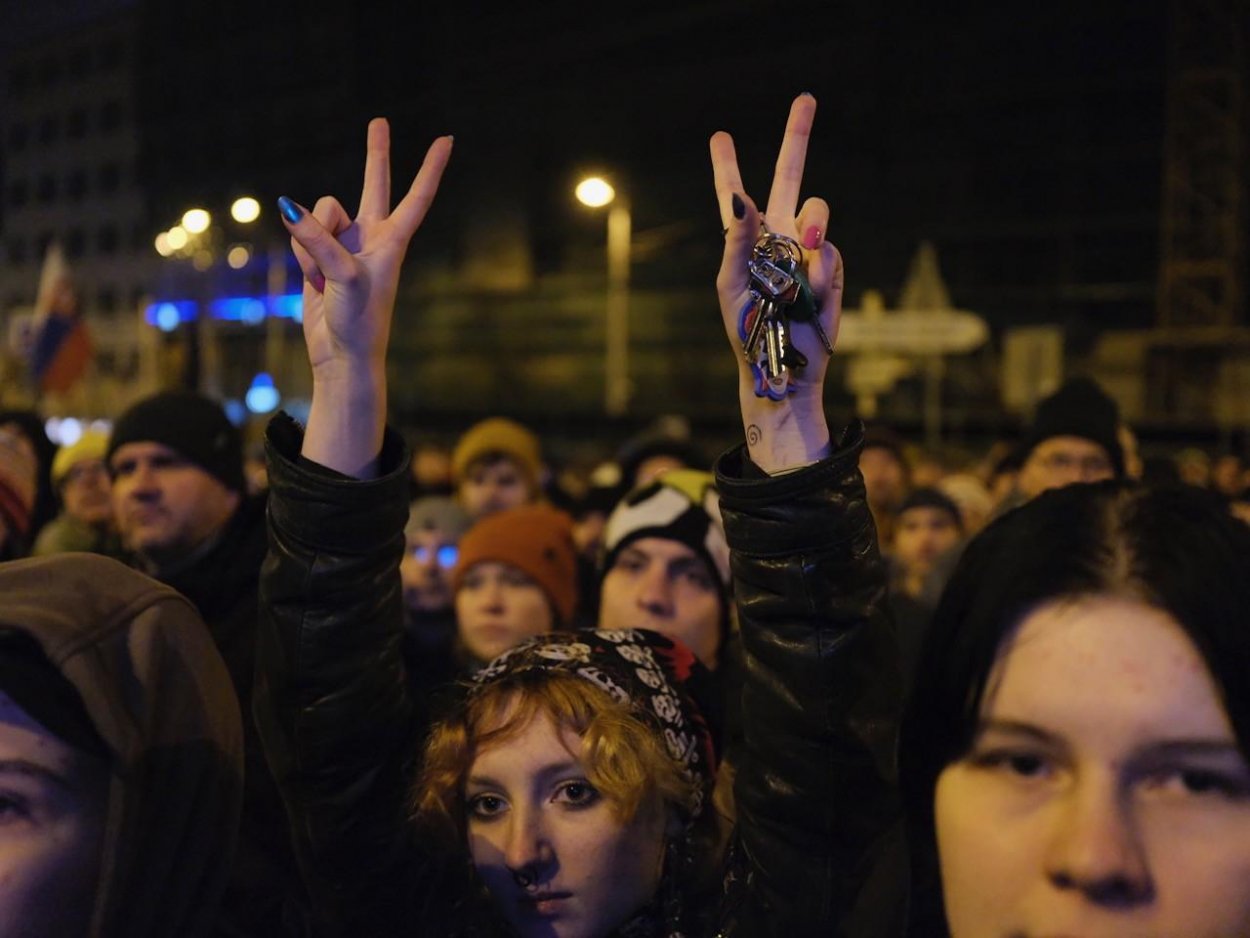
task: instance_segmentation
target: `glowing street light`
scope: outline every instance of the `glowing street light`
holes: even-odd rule
[[[189,238],[187,230],[183,226],[176,225],[169,230],[166,234],[166,244],[174,251],[178,251],[182,249],[187,245]]]
[[[574,194],[581,203],[596,209],[611,204],[607,220],[607,247],[608,287],[605,317],[605,412],[612,417],[626,414],[630,397],[629,364],[629,281],[632,220],[627,198],[617,199],[615,189],[602,177],[590,177],[578,182]]]
[[[172,255],[174,248],[170,245],[168,232],[162,232],[156,236],[154,244],[155,249],[160,256],[164,257],[168,257]]]
[[[575,196],[583,204],[592,208],[599,208],[607,205],[612,202],[615,197],[615,190],[605,179],[596,176],[586,178],[579,182],[575,190]]]
[[[237,244],[229,248],[226,259],[228,264],[231,268],[236,270],[244,268],[251,259],[251,252],[247,246],[242,244]]]
[[[254,221],[260,216],[260,203],[254,198],[247,196],[236,199],[231,206],[231,217],[237,222],[246,224]]]
[[[193,208],[186,211],[182,217],[182,225],[190,234],[200,234],[207,230],[211,222],[211,216],[208,211],[198,208]]]

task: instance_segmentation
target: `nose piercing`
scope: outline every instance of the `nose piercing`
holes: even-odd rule
[[[518,887],[525,889],[531,888],[534,884],[534,876],[529,870],[518,870],[513,872],[513,878]]]

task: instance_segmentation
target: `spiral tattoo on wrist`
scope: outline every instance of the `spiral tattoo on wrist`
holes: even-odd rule
[[[749,447],[757,446],[762,440],[762,433],[759,427],[754,424],[750,424],[746,430],[746,438]]]

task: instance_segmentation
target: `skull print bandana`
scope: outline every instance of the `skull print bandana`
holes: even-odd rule
[[[607,693],[612,699],[631,708],[660,734],[669,753],[679,763],[698,791],[693,818],[698,816],[712,788],[718,759],[714,735],[696,701],[700,686],[706,683],[709,675],[686,646],[656,632],[641,630],[600,631],[557,632],[538,636],[503,653],[474,676],[474,687],[481,687],[521,672],[533,670],[558,670],[583,678]]]

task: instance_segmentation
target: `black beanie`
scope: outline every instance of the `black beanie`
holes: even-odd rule
[[[128,443],[153,442],[169,447],[219,480],[229,489],[241,493],[246,491],[243,468],[241,435],[217,403],[194,392],[170,390],[137,402],[115,422],[109,442],[106,459],[110,462],[117,449]]]
[[[949,514],[957,528],[963,533],[963,521],[961,512],[956,502],[939,489],[928,487],[922,487],[911,491],[898,510],[899,516],[911,509],[922,507],[938,509]]]
[[[1092,380],[1083,377],[1069,380],[1053,394],[1038,404],[1032,424],[1022,446],[1023,453],[1028,454],[1041,443],[1048,439],[1059,436],[1072,436],[1092,441],[1105,449],[1112,463],[1117,477],[1122,478],[1124,474],[1124,455],[1118,436],[1119,428],[1119,413],[1115,402]]]

